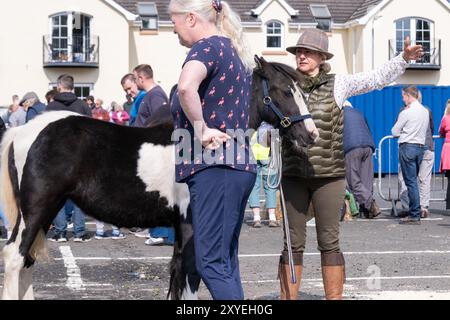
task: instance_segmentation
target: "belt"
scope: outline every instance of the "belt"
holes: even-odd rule
[[[423,147],[424,145],[425,144],[413,143],[403,142],[405,143],[401,143],[398,145],[413,145]]]

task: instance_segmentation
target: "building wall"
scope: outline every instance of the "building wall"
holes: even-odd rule
[[[134,28],[131,30],[130,47],[131,52],[129,69],[132,70],[137,64],[150,64],[154,72],[154,79],[165,91],[168,95],[172,86],[177,83],[181,71],[182,65],[188,53],[189,49],[180,45],[177,35],[173,33],[173,27],[161,27],[157,34],[148,34],[141,32],[139,28]]]
[[[48,91],[49,83],[55,82],[58,76],[63,73],[68,73],[74,76],[75,82],[94,83],[94,94],[106,101],[116,100],[123,101],[124,95],[120,85],[120,77],[128,71],[129,58],[128,41],[128,23],[122,15],[102,1],[82,0],[55,0],[39,1],[39,5],[31,5],[29,0],[8,1],[6,5],[3,0],[0,4],[0,40],[2,46],[0,53],[0,105],[10,105],[12,94],[18,94],[21,98],[26,91],[35,91],[41,99],[45,101],[44,95]],[[83,69],[77,68],[43,68],[43,36],[49,34],[49,15],[68,11],[80,12],[93,16],[91,23],[91,34],[99,36],[100,42],[99,51],[100,57],[98,69],[90,68]],[[3,30],[14,30],[8,33]]]
[[[407,17],[421,17],[434,21],[434,38],[441,38],[442,47],[441,52],[446,53],[445,49],[450,42],[450,35],[447,31],[450,14],[449,10],[438,0],[426,0],[426,6],[423,0],[392,0],[377,15],[376,19],[373,23],[375,34],[374,63],[375,67],[379,66],[388,60],[389,54],[388,39],[395,39],[395,28],[394,21],[400,18]],[[407,70],[405,74],[396,82],[400,84],[418,84],[441,85],[448,85],[450,82],[450,56],[442,54],[441,57],[442,70],[425,71],[427,70]],[[372,65],[372,20],[370,20],[364,28],[364,70],[370,70]]]
[[[141,31],[138,27],[128,23],[124,16],[103,1],[81,0],[41,0],[38,5],[29,5],[30,1],[22,0],[0,2],[0,30],[14,30],[14,32],[0,32],[0,41],[5,49],[0,50],[0,106],[10,104],[12,94],[23,95],[26,91],[35,90],[42,99],[50,83],[55,81],[58,75],[65,72],[73,74],[76,82],[94,83],[94,96],[102,98],[108,105],[113,99],[120,102],[125,99],[120,84],[121,77],[139,63],[148,63],[153,67],[156,80],[167,93],[177,81],[188,50],[180,45],[172,27],[164,26],[155,34]],[[435,21],[435,37],[442,39],[443,53],[450,38],[446,30],[449,13],[439,0],[427,0],[426,6],[419,0],[391,0],[379,13],[376,20],[370,21],[364,26],[356,26],[334,29],[329,35],[329,51],[335,55],[330,61],[333,73],[351,73],[372,70],[372,53],[375,68],[388,60],[388,40],[395,37],[394,20],[407,16],[421,16]],[[100,37],[100,63],[98,69],[53,68],[43,68],[42,36],[49,33],[48,15],[69,10],[82,12],[93,16],[91,27],[91,33]],[[284,50],[287,46],[295,45],[302,30],[297,26],[289,26],[289,15],[277,1],[272,1],[260,17],[262,25],[245,28],[247,40],[253,53],[261,55],[268,60],[281,62],[295,67],[295,57]],[[449,63],[450,57],[442,55],[442,69],[438,71],[409,70],[399,79],[398,83],[417,83],[439,85],[447,85],[450,81]],[[280,21],[284,27],[284,43],[281,50],[270,50],[266,49],[265,23],[273,19]],[[373,26],[376,46],[372,47],[372,27]],[[22,10],[27,4],[30,10]]]

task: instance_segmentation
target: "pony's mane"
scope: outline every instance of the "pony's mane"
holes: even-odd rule
[[[285,75],[293,80],[299,80],[299,72],[298,72],[293,68],[285,64],[276,62],[271,62],[270,64],[272,65],[275,70]]]

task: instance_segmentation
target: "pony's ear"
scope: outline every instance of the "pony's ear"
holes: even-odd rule
[[[261,56],[261,58],[256,55],[254,56],[254,60],[256,64],[255,69],[263,70],[262,69],[262,62],[263,58]]]

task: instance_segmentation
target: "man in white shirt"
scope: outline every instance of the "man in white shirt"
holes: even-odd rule
[[[429,115],[427,110],[423,105],[418,102],[418,89],[413,86],[402,88],[402,97],[406,107],[400,114],[397,121],[392,129],[392,136],[399,137],[398,141],[399,145],[399,162],[408,192],[409,202],[409,216],[405,219],[400,221],[400,224],[420,224],[420,196],[417,181],[417,177],[424,153],[424,148],[427,130],[429,123]]]

